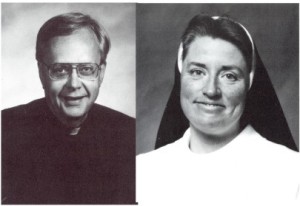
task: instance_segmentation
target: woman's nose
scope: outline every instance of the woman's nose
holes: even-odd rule
[[[202,91],[204,95],[210,98],[217,98],[221,96],[221,91],[219,87],[219,84],[217,78],[218,77],[210,76],[206,81]]]

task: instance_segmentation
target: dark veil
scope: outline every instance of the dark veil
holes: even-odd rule
[[[251,88],[247,95],[245,109],[241,119],[241,128],[245,127],[247,124],[251,124],[255,130],[267,139],[273,142],[284,145],[292,150],[299,151],[294,141],[286,120],[282,109],[266,69],[261,60],[256,48],[255,46],[256,60],[256,68]],[[155,148],[156,149],[165,145],[173,142],[182,137],[184,133],[189,126],[189,122],[182,111],[180,103],[180,74],[176,61],[175,70],[175,79],[173,88],[168,101],[159,127]]]

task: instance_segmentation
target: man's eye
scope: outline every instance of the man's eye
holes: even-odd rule
[[[56,74],[61,73],[67,73],[68,69],[68,68],[64,66],[60,66],[58,67],[54,67],[52,71],[54,72],[52,73],[58,73]]]
[[[85,67],[81,68],[81,71],[92,71],[94,69],[91,67]]]
[[[92,74],[94,72],[94,68],[90,66],[83,66],[82,68],[81,66],[79,70],[81,74],[87,74],[85,75]]]

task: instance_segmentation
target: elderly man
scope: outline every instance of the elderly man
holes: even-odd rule
[[[51,18],[41,28],[37,36],[36,51],[40,79],[45,93],[45,98],[36,100],[27,104],[8,109],[2,111],[2,204],[120,204],[131,204],[135,202],[135,120],[125,115],[94,103],[98,95],[100,86],[103,80],[106,66],[106,57],[110,47],[110,40],[103,28],[93,19],[86,15],[79,13],[68,13]]]

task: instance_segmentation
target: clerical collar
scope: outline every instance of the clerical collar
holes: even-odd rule
[[[70,128],[69,136],[70,135],[77,135],[79,133],[80,129],[80,127],[75,127],[77,128]]]

